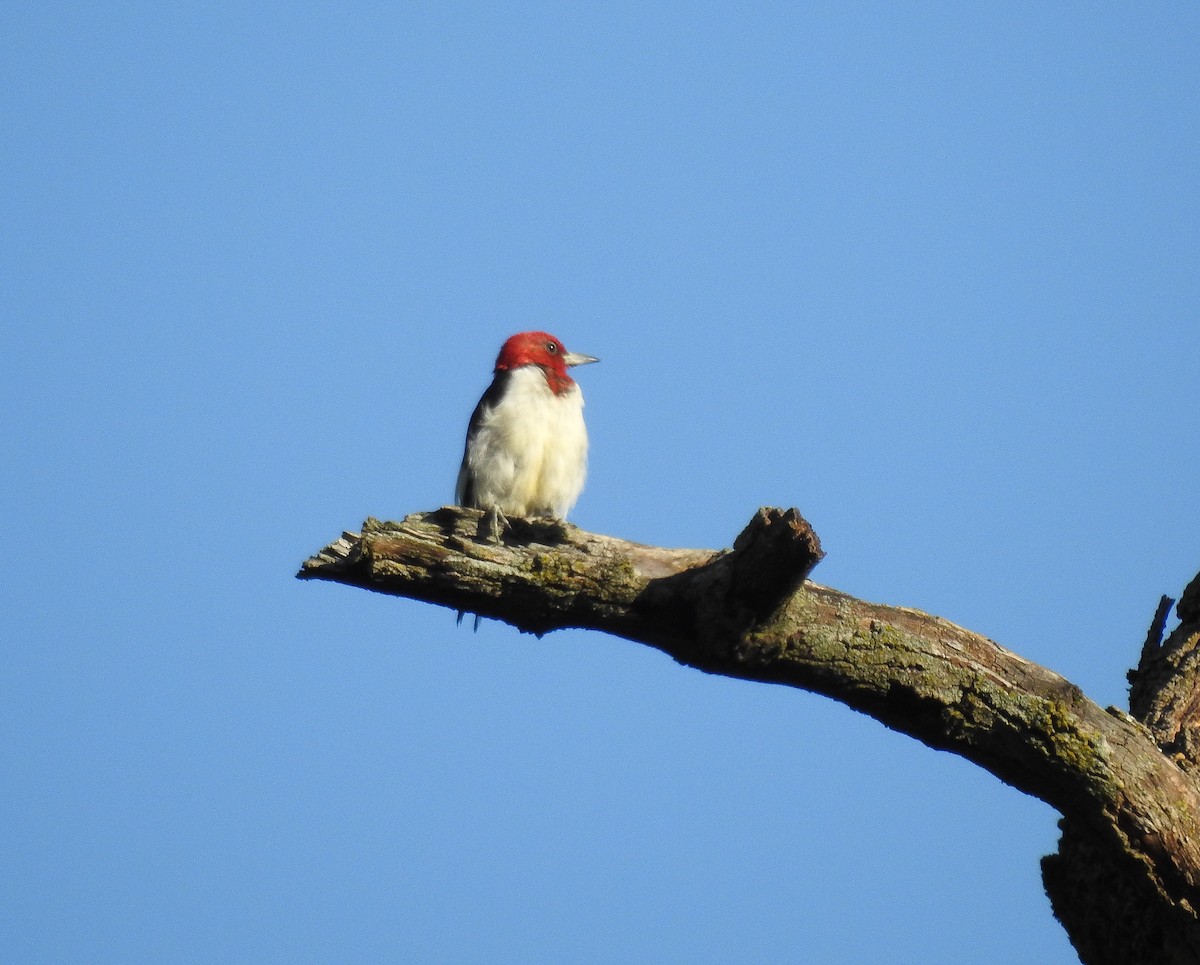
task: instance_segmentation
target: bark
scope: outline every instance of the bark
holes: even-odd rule
[[[790,685],[830,696],[928,744],[961,755],[1062,813],[1060,851],[1043,859],[1043,879],[1054,910],[1087,965],[1200,963],[1200,786],[1194,769],[1200,754],[1200,575],[1185,592],[1177,609],[1183,624],[1161,643],[1167,608],[1160,607],[1132,680],[1131,714],[1094,704],[1071,682],[969,630],[917,610],[868,602],[806,579],[822,555],[819,539],[796,510],[761,509],[728,551],[662,549],[589,533],[559,521],[512,519],[501,544],[481,539],[479,511],[447,507],[390,524],[368,519],[359,533],[348,533],[303,564],[299,577],[339,582],[481,614],[540,635],[566,626],[601,630],[655,647],[685,665],[738,678]]]

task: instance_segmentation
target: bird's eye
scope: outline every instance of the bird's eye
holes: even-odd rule
[[[557,353],[558,349],[556,344],[552,342],[547,342],[546,345],[547,351],[553,354]]]

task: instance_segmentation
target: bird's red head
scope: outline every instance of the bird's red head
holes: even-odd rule
[[[573,381],[567,372],[567,367],[597,361],[594,357],[568,352],[558,338],[545,332],[533,331],[515,334],[506,340],[496,360],[495,371],[506,371],[529,365],[539,366],[543,371],[552,390],[557,394],[563,392],[572,385]]]
[[[532,331],[515,334],[508,338],[502,347],[496,361],[495,370],[510,370],[526,365],[537,365],[554,370],[566,377],[566,364],[563,360],[566,351],[559,338],[544,332]]]

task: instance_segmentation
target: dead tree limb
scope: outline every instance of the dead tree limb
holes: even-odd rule
[[[539,635],[566,626],[600,630],[655,647],[685,665],[732,677],[789,685],[825,694],[933,747],[957,753],[1061,811],[1063,834],[1058,853],[1043,860],[1043,877],[1056,914],[1088,965],[1200,962],[1200,789],[1194,769],[1200,746],[1200,577],[1185,591],[1178,610],[1184,623],[1160,645],[1165,613],[1158,614],[1133,680],[1133,716],[1113,708],[1101,709],[1066,679],[962,627],[913,609],[870,603],[806,580],[823,553],[814,531],[795,510],[761,509],[728,551],[662,549],[599,535],[556,521],[514,519],[500,545],[479,538],[480,512],[445,507],[391,524],[368,519],[360,533],[348,533],[307,561],[297,576],[339,582],[482,614]]]

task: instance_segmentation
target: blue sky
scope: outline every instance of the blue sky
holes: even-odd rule
[[[622,640],[576,631],[535,639],[489,622],[474,635],[446,610],[291,578],[301,559],[368,515],[395,517],[450,502],[466,420],[508,333],[542,327],[604,362],[580,371],[593,445],[591,480],[572,518],[584,527],[658,545],[726,547],[759,505],[797,506],[817,527],[829,555],[813,577],[858,596],[935,611],[1066,675],[1102,704],[1125,704],[1125,679],[1161,592],[1177,593],[1197,569],[1197,319],[1200,312],[1200,11],[1193,4],[426,4],[45,4],[10,9],[0,41],[4,231],[0,350],[6,548],[0,592],[0,815],[4,828],[0,954],[16,962],[946,962],[1076,961],[1041,892],[1037,859],[1056,842],[1055,812],[974,768],[814,695],[705,676]]]

